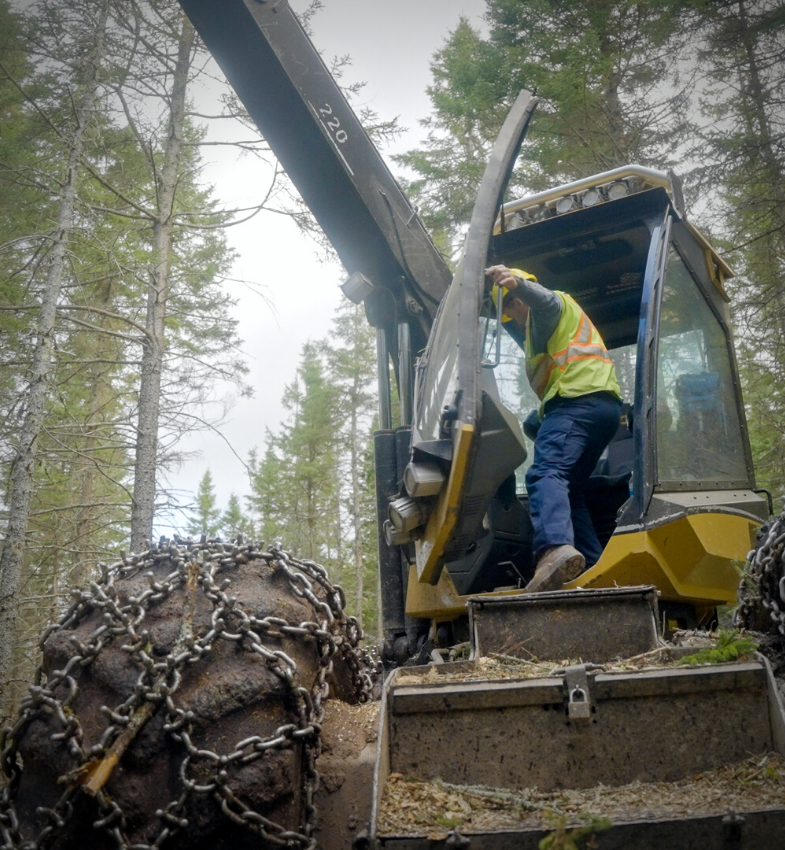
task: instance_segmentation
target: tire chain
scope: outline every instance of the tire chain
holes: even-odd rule
[[[758,533],[756,547],[748,555],[739,592],[739,605],[734,616],[734,627],[746,627],[756,607],[762,605],[769,614],[779,633],[785,637],[785,510],[780,516],[764,524]]]
[[[72,590],[75,601],[59,622],[46,628],[40,642],[41,649],[52,633],[75,627],[96,611],[102,611],[101,622],[84,644],[72,635],[71,640],[77,651],[62,668],[45,677],[40,665],[13,724],[0,734],[0,766],[8,781],[0,793],[0,850],[46,850],[68,825],[79,784],[71,781],[53,809],[38,809],[48,821],[34,840],[22,839],[14,801],[23,771],[18,758],[18,743],[28,726],[40,716],[55,717],[61,729],[50,737],[65,743],[75,764],[70,776],[79,776],[90,762],[101,758],[146,701],[167,707],[164,730],[185,752],[178,771],[183,787],[179,796],[154,813],[162,823],[155,838],[147,843],[131,842],[123,832],[123,810],[101,790],[96,795],[100,816],[92,826],[112,835],[118,850],[155,850],[188,824],[182,813],[191,794],[212,794],[226,817],[257,834],[268,845],[306,850],[316,849],[314,796],[320,779],[315,765],[321,749],[320,733],[335,655],[339,653],[349,670],[359,701],[369,701],[380,667],[360,647],[362,632],[355,618],[345,613],[346,597],[341,587],[330,582],[325,568],[311,560],[299,560],[280,549],[238,539],[227,543],[214,539],[193,540],[162,538],[141,554],[125,555],[112,566],[101,565],[102,579],[90,584],[90,591]],[[191,739],[193,713],[177,705],[174,698],[181,682],[183,668],[203,660],[218,639],[237,642],[244,650],[260,654],[272,672],[288,685],[295,721],[278,727],[270,737],[248,737],[224,755],[198,748]],[[245,805],[231,790],[228,769],[233,764],[245,765],[262,757],[266,751],[287,747],[300,740],[304,749],[304,814],[302,831],[287,830]],[[83,728],[69,707],[78,693],[77,671],[92,663],[106,644],[119,638],[128,640],[123,646],[142,669],[131,696],[114,708],[100,707],[109,720],[98,743],[86,750]],[[310,602],[316,619],[295,625],[277,617],[258,618],[243,611],[236,600],[226,595],[229,579],[218,580],[220,574],[259,558],[285,574],[293,594]],[[191,571],[212,607],[210,626],[205,635],[178,640],[168,656],[155,660],[147,654],[148,633],[140,629],[148,611],[185,585]],[[320,667],[311,691],[297,683],[297,665],[285,652],[265,646],[264,638],[297,637],[316,644]],[[114,582],[168,561],[171,569],[161,582],[147,571],[148,588],[121,606]],[[212,776],[200,784],[189,777],[189,767],[196,762],[211,764]],[[63,686],[68,689],[64,699],[54,693]]]

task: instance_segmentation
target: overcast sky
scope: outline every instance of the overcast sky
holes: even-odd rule
[[[182,502],[191,499],[205,470],[210,469],[221,509],[233,491],[241,496],[249,491],[244,464],[234,454],[246,461],[250,448],[262,446],[266,427],[276,429],[285,413],[279,403],[285,384],[292,380],[303,343],[324,337],[342,294],[338,288],[345,276],[340,266],[320,262],[314,244],[300,234],[289,220],[273,214],[261,214],[246,224],[229,229],[229,239],[238,257],[231,277],[261,285],[273,306],[272,310],[250,286],[237,282],[228,284],[230,294],[239,300],[237,314],[244,353],[251,370],[248,380],[255,390],[253,399],[237,399],[221,429],[225,440],[216,434],[199,435],[188,440],[184,448],[193,454],[170,479]],[[366,81],[359,101],[372,107],[382,119],[398,116],[407,132],[383,152],[385,156],[417,146],[424,134],[418,122],[428,115],[430,104],[425,90],[430,80],[431,57],[463,15],[481,28],[485,0],[324,0],[324,8],[312,19],[313,41],[328,63],[334,56],[351,55],[352,63],[342,82]],[[238,159],[230,150],[208,146],[203,153],[209,164],[204,175],[226,208],[257,205],[266,189],[265,174],[246,159]],[[291,4],[298,13],[306,7],[308,0],[294,0]],[[209,138],[218,140],[224,129],[211,129]],[[208,91],[193,96],[209,99]]]

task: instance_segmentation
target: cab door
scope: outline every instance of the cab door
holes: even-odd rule
[[[635,455],[631,497],[621,512],[616,529],[598,563],[574,582],[586,588],[651,583],[661,592],[666,618],[681,627],[692,627],[712,615],[715,607],[735,601],[738,584],[737,562],[745,560],[758,526],[767,516],[766,501],[755,492],[754,473],[730,325],[728,305],[722,284],[721,260],[698,231],[668,207],[661,223],[654,228],[645,276],[639,326],[633,432]]]
[[[412,464],[436,463],[443,470],[445,482],[427,508],[430,512],[423,529],[415,536],[417,581],[435,585],[446,562],[458,558],[477,538],[490,500],[504,479],[526,456],[519,424],[491,392],[483,392],[482,342],[479,325],[493,227],[516,159],[536,105],[536,99],[526,90],[520,92],[501,130],[484,173],[469,226],[464,252],[450,287],[440,307],[429,342],[417,369],[412,434]]]

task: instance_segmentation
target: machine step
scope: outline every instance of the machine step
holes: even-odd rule
[[[389,778],[469,789],[488,789],[500,795],[587,793],[587,789],[635,789],[637,783],[684,783],[690,790],[700,777],[713,771],[731,774],[752,755],[778,761],[785,756],[785,717],[769,663],[762,655],[731,663],[680,666],[678,660],[695,649],[667,647],[657,636],[657,595],[652,587],[594,591],[567,591],[512,598],[477,598],[469,601],[474,655],[470,661],[397,669],[384,685],[369,845],[379,848],[535,848],[548,831],[546,823],[517,827],[473,826],[471,819],[450,831],[450,817],[418,827],[416,821],[400,832],[387,828],[385,794]],[[646,798],[615,815],[610,828],[591,836],[599,850],[627,847],[646,848],[741,850],[782,845],[785,834],[785,787],[777,785],[762,806],[756,791],[741,811],[733,812],[719,799],[690,810],[650,809]],[[523,660],[488,659],[493,653]],[[647,654],[633,663],[618,658]]]
[[[633,656],[656,648],[661,643],[658,636],[658,592],[652,585],[594,590],[570,590],[508,596],[485,596],[469,598],[468,606],[474,658],[495,653],[528,659],[551,660],[579,659],[584,662],[600,663]]]

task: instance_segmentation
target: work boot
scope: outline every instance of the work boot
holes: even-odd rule
[[[525,588],[525,592],[538,592],[558,590],[566,583],[577,577],[583,570],[585,566],[585,557],[572,546],[564,544],[547,549],[540,558],[537,564],[535,575]]]

